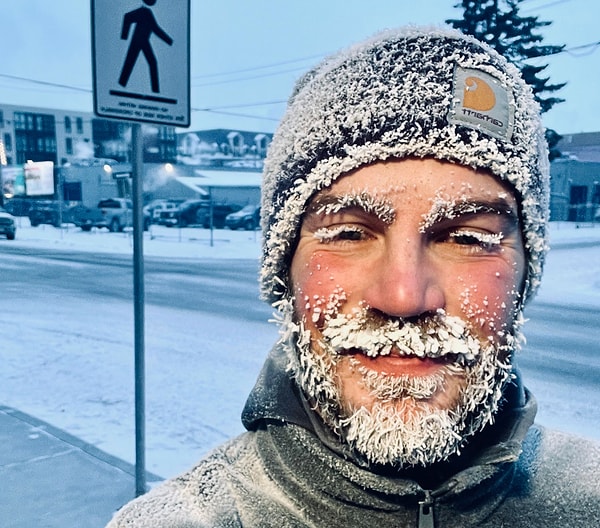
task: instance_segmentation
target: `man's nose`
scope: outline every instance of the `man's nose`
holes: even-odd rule
[[[371,278],[365,292],[364,299],[368,306],[390,316],[407,318],[435,312],[439,309],[444,309],[446,301],[443,283],[443,270],[439,269],[439,264],[428,251],[426,246],[415,241],[405,240],[403,242],[389,245],[387,249],[373,265],[373,269],[366,272]]]

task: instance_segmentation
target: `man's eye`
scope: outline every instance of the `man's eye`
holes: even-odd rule
[[[495,233],[483,232],[472,230],[457,230],[448,234],[448,242],[462,246],[466,246],[472,249],[481,250],[487,252],[492,252],[500,248],[503,238],[503,233]]]
[[[364,230],[356,226],[340,225],[341,226],[325,227],[318,229],[313,236],[323,243],[328,243],[342,241],[359,241],[365,239],[365,234]]]

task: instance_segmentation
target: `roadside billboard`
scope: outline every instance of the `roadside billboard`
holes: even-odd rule
[[[24,165],[25,192],[27,196],[31,196],[54,195],[54,163],[51,161],[44,161],[42,162],[30,162]]]
[[[15,167],[11,166],[3,166],[1,170],[2,186],[2,192],[4,197],[9,199],[15,196],[21,196],[25,195],[25,181],[24,170],[22,166]]]

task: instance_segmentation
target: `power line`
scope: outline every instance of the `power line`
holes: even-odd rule
[[[92,91],[91,89],[83,88],[57,83],[22,77],[6,74],[0,74],[0,77],[8,79],[22,81],[41,85],[48,86],[82,92],[91,93]]]
[[[302,71],[306,68],[299,67],[292,69],[258,75],[243,77],[211,82],[197,84],[193,85],[194,88],[209,86],[219,85],[250,80],[267,77],[271,77],[297,71]]]
[[[281,119],[257,115],[238,113],[221,111],[217,111],[213,109],[207,108],[203,109],[192,109],[192,111],[198,111],[207,113],[211,113],[230,116],[236,117],[240,117],[256,119],[272,121],[277,122]]]
[[[574,57],[576,58],[582,56],[588,55],[594,52],[596,47],[600,46],[600,41],[596,42],[585,45],[578,46],[563,50],[564,52],[568,53]],[[587,48],[592,48],[590,51],[582,54],[573,54],[572,52],[576,50],[585,49]]]
[[[212,107],[206,110],[216,110],[236,108],[243,108],[261,106],[265,106],[286,103],[286,100],[280,100],[278,101],[273,101],[253,103],[247,103],[232,105],[228,105]],[[198,111],[200,110],[204,110],[206,109],[194,109]]]
[[[264,69],[268,69],[280,66],[322,58],[324,54],[320,54],[301,58],[289,60],[271,64],[241,69],[218,73],[206,74],[193,77],[194,79],[198,79],[234,75],[241,73],[256,71]]]

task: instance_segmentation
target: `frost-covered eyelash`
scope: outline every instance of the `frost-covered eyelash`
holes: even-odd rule
[[[345,225],[340,225],[332,228],[326,227],[321,228],[315,231],[313,235],[318,240],[323,243],[331,242],[338,237],[343,233],[355,233],[362,234],[364,231],[358,228]]]
[[[466,230],[461,230],[453,232],[448,235],[453,239],[465,237],[470,237],[476,240],[480,244],[486,247],[496,247],[500,245],[504,237],[503,233],[484,233],[476,231]]]

